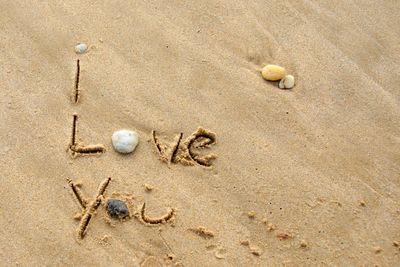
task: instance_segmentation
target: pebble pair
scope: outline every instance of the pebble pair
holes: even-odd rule
[[[291,75],[287,75],[285,68],[282,67],[277,65],[266,65],[262,70],[261,72],[262,76],[265,80],[272,81],[276,81],[280,80],[279,84],[279,88],[284,89],[289,89],[293,88],[295,84],[295,80],[294,76]]]

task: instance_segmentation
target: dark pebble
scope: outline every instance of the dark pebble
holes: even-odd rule
[[[107,212],[111,218],[122,219],[128,216],[129,214],[129,210],[127,206],[123,201],[116,199],[109,199],[107,202]]]

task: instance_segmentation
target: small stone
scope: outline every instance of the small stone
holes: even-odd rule
[[[249,240],[243,240],[239,242],[241,243],[240,244],[244,246],[249,246],[250,244]]]
[[[173,261],[176,257],[174,254],[170,253],[169,253],[165,256],[167,257],[163,257],[171,261]]]
[[[378,246],[377,246],[373,247],[373,248],[376,254],[378,254],[382,252],[382,248]]]
[[[262,253],[263,252],[261,248],[256,245],[250,245],[250,251],[253,255],[260,256]]]
[[[254,219],[256,215],[256,212],[254,211],[249,211],[251,212],[247,212],[249,213],[247,214],[250,219]]]
[[[144,185],[146,192],[151,192],[154,188],[152,185],[145,183]]]
[[[227,253],[226,249],[222,248],[218,248],[215,252],[214,254],[217,259],[224,259],[226,256],[226,251]]]
[[[307,241],[303,240],[301,240],[300,245],[300,247],[304,248],[308,247],[308,245]]]
[[[82,213],[81,212],[77,212],[74,216],[73,218],[76,220],[81,220],[82,216]]]
[[[206,249],[208,250],[212,250],[216,248],[216,245],[212,244],[208,244],[207,246],[206,244]]]
[[[270,232],[274,231],[276,228],[274,224],[270,223],[267,225],[267,230]]]
[[[279,88],[284,89],[289,89],[293,88],[295,83],[295,79],[294,76],[290,75],[286,75],[279,83]]]
[[[87,52],[88,47],[87,44],[83,43],[81,43],[75,46],[75,52],[78,54],[82,54],[86,52]]]
[[[127,206],[123,201],[116,199],[109,199],[106,206],[107,212],[108,213],[110,217],[117,219],[122,219],[128,216],[129,214],[129,210]]]
[[[101,240],[99,240],[102,245],[110,245],[111,236],[109,235],[104,235],[104,236],[99,239]]]
[[[203,238],[208,239],[213,238],[215,236],[214,232],[210,230],[203,226],[199,226],[196,228],[190,228],[189,230],[193,232]]]
[[[286,73],[286,72],[285,68],[275,65],[265,65],[267,66],[263,67],[262,72],[261,72],[264,79],[270,81],[276,81],[280,80],[285,77]]]
[[[400,247],[400,242],[398,241],[393,241],[393,246],[398,247]]]
[[[125,154],[130,153],[134,151],[139,141],[139,139],[138,135],[135,131],[125,130],[121,130],[114,132],[112,136],[112,143],[114,148],[117,152]]]
[[[285,233],[280,233],[275,236],[282,241],[282,240],[286,240],[290,238],[291,238],[293,237],[289,234]]]

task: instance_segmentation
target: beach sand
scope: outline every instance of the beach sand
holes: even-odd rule
[[[394,266],[400,262],[400,221],[400,3],[396,1],[267,1],[261,0],[201,1],[34,1],[2,1],[0,12],[0,122],[0,201],[0,258],[2,266],[371,266]],[[162,144],[170,143],[183,132],[182,144],[199,126],[216,134],[216,143],[208,149],[199,149],[201,155],[216,154],[211,167],[162,162],[152,139],[153,129]],[[81,208],[68,181],[81,182],[80,189],[88,202],[94,201],[99,184],[109,177],[111,181],[103,194],[82,238],[77,236]],[[296,78],[296,86],[290,90],[279,90],[277,83],[264,81],[259,73],[264,63],[281,65]],[[139,133],[140,143],[133,154],[121,155],[112,150],[111,134],[118,129],[131,129]],[[106,152],[96,155],[74,155],[68,150],[71,140],[73,113],[78,115],[76,141],[89,145],[103,144]],[[108,219],[104,202],[113,196],[128,201],[131,217],[121,221]],[[146,217],[157,218],[173,209],[173,217],[163,224],[147,224],[141,220],[140,209],[146,202]],[[73,102],[78,58],[80,63],[78,104]],[[77,55],[73,49],[80,41],[89,45],[88,53]]]

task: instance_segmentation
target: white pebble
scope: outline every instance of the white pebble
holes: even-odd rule
[[[294,76],[290,75],[286,75],[279,83],[279,88],[284,89],[289,89],[293,88],[295,84],[295,80]]]
[[[81,43],[75,46],[75,52],[78,54],[82,54],[86,52],[88,48],[87,44],[83,43]]]
[[[134,151],[139,141],[139,137],[137,133],[134,131],[126,130],[125,129],[114,132],[112,136],[112,143],[114,148],[117,152],[125,154],[130,153]]]

